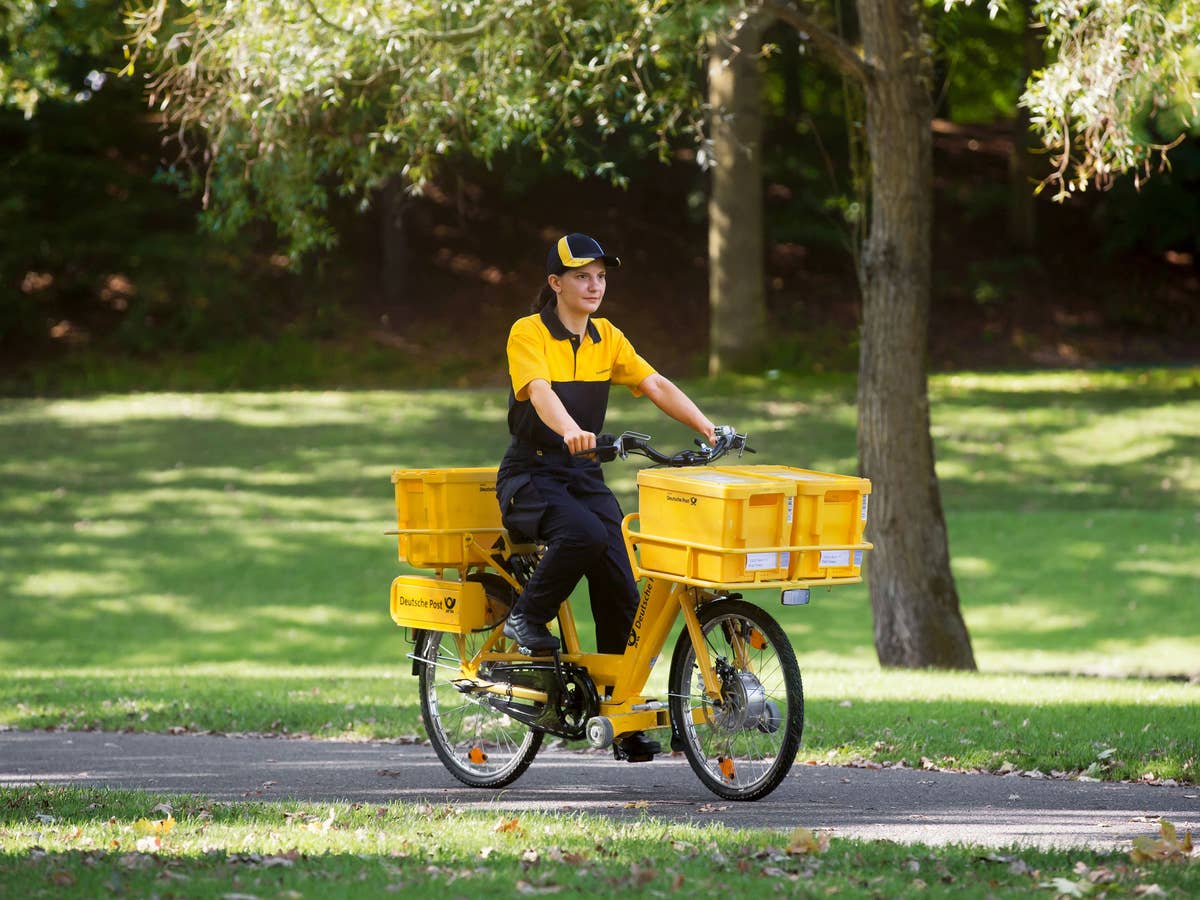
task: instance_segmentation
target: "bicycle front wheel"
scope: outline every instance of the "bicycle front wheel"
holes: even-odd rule
[[[461,635],[430,631],[418,642],[420,699],[423,722],[434,749],[442,763],[455,778],[470,786],[487,788],[504,786],[513,782],[528,768],[542,744],[544,733],[533,729],[491,706],[486,695],[460,691],[452,682],[462,677],[461,661],[473,657],[487,636],[485,632]]]
[[[802,680],[794,652],[780,625],[764,610],[746,601],[723,599],[697,611],[709,656],[721,687],[721,702],[715,703],[707,696],[689,631],[682,632],[674,652],[670,676],[670,710],[675,732],[681,737],[689,763],[705,786],[725,800],[758,800],[777,788],[792,766],[800,744],[804,720]]]

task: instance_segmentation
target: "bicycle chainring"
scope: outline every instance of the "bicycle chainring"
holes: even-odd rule
[[[551,663],[498,662],[488,666],[486,677],[497,683],[508,682],[515,685],[545,692],[549,698],[545,704],[496,694],[488,694],[485,701],[494,708],[525,724],[550,734],[572,740],[582,739],[586,734],[586,722],[599,712],[599,699],[596,689],[585,668],[569,663],[561,663],[561,679],[558,667]]]

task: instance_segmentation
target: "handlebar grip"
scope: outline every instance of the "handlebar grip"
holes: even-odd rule
[[[572,453],[572,457],[594,457],[600,462],[611,462],[617,457],[619,448],[617,437],[610,433],[601,433],[596,436],[596,447]]]

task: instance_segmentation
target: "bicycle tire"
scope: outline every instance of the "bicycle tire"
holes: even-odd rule
[[[684,629],[675,647],[669,678],[669,703],[673,727],[694,772],[708,789],[724,799],[743,801],[759,800],[775,790],[790,771],[801,743],[804,720],[803,684],[794,651],[782,628],[764,609],[743,600],[721,599],[699,609],[698,614],[710,656],[722,682],[723,703],[716,707],[705,694],[689,632]],[[744,647],[740,660],[735,639]]]
[[[427,631],[417,647],[419,686],[422,720],[434,750],[445,767],[456,779],[472,787],[489,788],[501,787],[512,783],[528,768],[542,745],[544,733],[515,720],[486,703],[486,696],[460,692],[451,682],[460,676],[461,658],[455,635],[443,632]],[[472,655],[488,636],[482,632],[462,635],[468,655]]]

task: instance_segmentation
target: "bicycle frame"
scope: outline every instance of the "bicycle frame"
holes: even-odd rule
[[[676,622],[681,614],[692,640],[708,696],[718,700],[720,696],[720,683],[713,669],[695,610],[703,598],[699,588],[662,578],[648,578],[643,585],[625,651],[621,654],[583,652],[574,615],[569,599],[560,606],[558,620],[563,647],[560,660],[586,668],[601,698],[600,714],[614,721],[615,735],[670,726],[666,703],[648,700],[641,694]],[[497,624],[477,653],[464,661],[463,676],[474,679],[483,663],[524,661],[530,658],[510,648],[511,643],[502,633],[502,627]],[[501,566],[502,552],[481,546],[468,532],[457,528],[435,531],[423,529],[420,534],[461,534],[476,568],[487,568],[519,590],[521,585]],[[547,702],[544,692],[512,685],[479,681],[474,690],[486,693],[495,693],[535,702]],[[460,654],[465,649],[465,641],[459,636]]]

